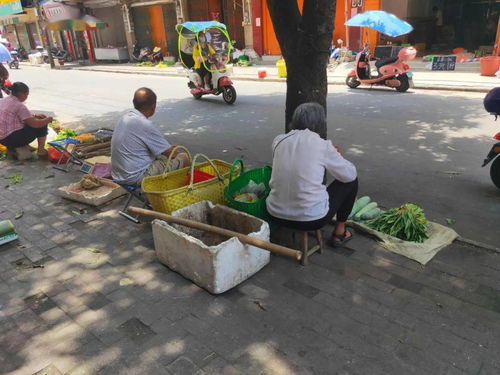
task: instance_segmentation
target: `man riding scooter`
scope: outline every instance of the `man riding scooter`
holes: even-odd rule
[[[206,65],[211,56],[215,55],[216,53],[212,46],[207,42],[207,38],[205,33],[200,33],[198,37],[198,42],[193,48],[194,70],[201,76],[202,84],[206,90],[211,90],[210,82],[211,80],[211,73],[207,70]]]

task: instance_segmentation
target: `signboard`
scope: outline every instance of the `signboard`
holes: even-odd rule
[[[23,12],[22,6],[20,0],[0,0],[0,16],[6,16],[14,14]]]
[[[43,8],[46,16],[49,23],[65,20],[72,19],[76,19],[80,17],[80,12],[79,8],[52,1],[43,3]]]
[[[448,71],[455,70],[457,56],[434,56],[432,62],[432,70],[435,71]]]

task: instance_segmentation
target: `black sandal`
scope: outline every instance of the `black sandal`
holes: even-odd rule
[[[341,247],[344,245],[353,238],[353,234],[346,229],[343,235],[335,234],[334,233],[330,242],[332,247],[337,248],[337,247]],[[347,233],[351,234],[349,235],[351,236],[347,237]]]

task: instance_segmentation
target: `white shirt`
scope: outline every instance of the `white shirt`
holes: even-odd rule
[[[329,208],[329,198],[326,187],[323,183],[325,170],[329,172],[335,179],[345,183],[354,181],[357,177],[356,167],[350,162],[343,158],[335,148],[330,140],[324,140],[317,134],[307,130],[294,130],[288,133],[276,137],[273,143],[273,168],[270,183],[271,191],[267,201],[268,212],[274,217],[294,221],[312,221],[320,219],[327,215]]]

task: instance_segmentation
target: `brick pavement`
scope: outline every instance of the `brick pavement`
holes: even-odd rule
[[[56,188],[79,177],[79,172],[63,173],[52,169],[44,162],[19,163],[0,161],[0,219],[12,218],[23,209],[25,215],[14,221],[20,233],[20,240],[0,247],[0,370],[7,374],[341,374],[500,374],[499,346],[500,341],[500,259],[498,254],[454,244],[441,252],[425,267],[382,249],[371,240],[359,235],[344,249],[328,249],[321,255],[314,255],[309,266],[303,267],[290,260],[273,256],[270,264],[246,282],[219,297],[211,295],[156,261],[149,224],[134,225],[116,214],[122,200],[97,210],[66,201],[55,195]],[[7,189],[5,177],[16,172],[23,173],[24,181]]]

